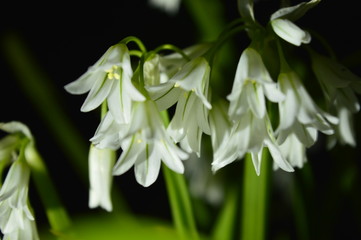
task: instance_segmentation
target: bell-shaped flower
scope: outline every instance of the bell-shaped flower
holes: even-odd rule
[[[252,159],[257,175],[261,174],[260,173],[261,159],[263,148],[267,147],[275,163],[282,169],[289,172],[294,171],[292,167],[283,156],[276,141],[272,127],[267,115],[262,119],[255,116],[251,109],[241,116],[237,122],[236,120],[230,134],[230,135],[225,143],[222,147],[222,151],[223,155],[228,157],[215,159],[212,163],[212,170],[216,171],[220,168],[232,162],[246,153],[251,153]]]
[[[151,185],[157,179],[162,161],[171,169],[178,173],[184,173],[184,167],[182,161],[188,158],[188,154],[179,148],[173,141],[168,134],[163,123],[156,105],[153,101],[147,100],[144,102],[136,102],[133,109],[131,119],[133,120],[128,124],[127,134],[121,142],[121,146],[123,151],[113,169],[113,175],[120,175],[126,172],[134,165],[135,176],[138,183],[146,187]]]
[[[5,235],[15,232],[24,230],[26,227],[27,221],[34,221],[34,217],[29,208],[28,203],[28,190],[30,171],[29,167],[27,166],[25,162],[21,160],[16,160],[11,166],[7,174],[3,185],[0,190],[0,226],[1,232]]]
[[[90,140],[96,147],[102,149],[106,148],[114,150],[118,150],[121,146],[121,142],[124,138],[127,133],[128,125],[129,124],[120,123],[116,121],[110,111],[108,111],[98,126],[94,135]]]
[[[77,80],[66,85],[64,89],[73,94],[82,94],[89,92],[86,99],[81,107],[81,111],[86,112],[93,110],[101,105],[106,99],[108,103],[108,106],[116,121],[121,122],[129,122],[129,118],[131,110],[132,101],[144,101],[145,97],[134,87],[131,81],[133,74],[130,60],[129,51],[126,45],[120,43],[110,47],[102,57],[81,76]]]
[[[277,130],[278,134],[278,140],[280,144],[292,133],[295,133],[299,140],[307,147],[311,146],[317,140],[317,131],[320,131],[325,134],[330,135],[334,133],[334,125],[338,124],[338,118],[333,116],[319,108],[315,103],[301,82],[297,74],[292,71],[287,72],[283,72],[279,74],[278,81],[280,88],[286,97],[285,101],[279,102],[279,109],[280,123]]]
[[[4,234],[3,240],[22,240],[26,239],[31,240],[39,240],[40,238],[37,229],[35,221],[31,220],[27,218],[23,218],[24,222],[24,227],[23,229],[19,229],[7,234]]]
[[[112,179],[112,171],[115,161],[115,151],[110,149],[100,149],[91,144],[89,154],[89,176],[90,180],[89,201],[89,208],[95,208],[99,206],[108,211],[112,211],[111,193]]]
[[[238,119],[250,109],[257,118],[265,118],[266,112],[265,95],[271,102],[278,102],[283,100],[284,96],[278,88],[276,83],[273,81],[264,65],[260,54],[254,49],[250,47],[244,50],[239,60],[233,85],[231,94],[226,98],[230,101],[229,114],[232,120]]]
[[[330,58],[321,55],[313,51],[311,51],[312,68],[324,92],[329,105],[339,118],[340,122],[336,128],[336,134],[342,144],[348,144],[352,146],[356,146],[356,143],[353,129],[352,116],[360,110],[360,105],[356,94],[361,94],[361,78],[357,76],[341,64]],[[335,144],[333,140],[331,146]]]
[[[307,160],[306,152],[306,148],[305,146],[298,138],[295,133],[291,133],[281,145],[279,145],[279,148],[282,154],[285,158],[290,164],[291,166],[295,167],[302,168],[304,164]],[[276,169],[279,167],[275,164],[274,167]]]
[[[311,8],[317,5],[321,0],[312,0],[308,2],[304,2],[294,6],[282,8],[278,10],[272,14],[270,19],[270,23],[274,32],[281,38],[290,43],[299,47],[302,43],[306,44],[311,41],[311,37],[308,32],[303,30],[297,26],[294,22],[301,17]]]
[[[175,73],[168,81],[162,84],[148,87],[147,89],[149,92],[152,99],[156,102],[158,106],[161,111],[167,109],[176,103],[180,97],[183,92],[193,91],[196,95],[203,103],[209,110],[211,108],[211,104],[209,103],[207,98],[208,94],[209,77],[210,73],[210,67],[206,59],[202,57],[198,57],[193,59],[182,66],[180,70]]]

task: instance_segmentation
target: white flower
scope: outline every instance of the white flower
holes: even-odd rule
[[[232,123],[227,114],[228,108],[227,102],[223,101],[215,102],[209,114],[210,127],[211,133],[211,138],[213,153],[212,171],[215,171],[225,166],[239,158],[243,157],[244,151],[239,152],[238,146],[238,142],[233,141],[236,139],[230,140],[231,131],[232,127]]]
[[[117,44],[110,47],[102,57],[79,78],[75,81],[66,85],[64,89],[73,94],[82,94],[89,92],[86,99],[81,108],[81,111],[87,112],[93,110],[101,105],[107,99],[108,106],[116,121],[121,122],[129,122],[129,118],[131,111],[132,100],[135,101],[144,101],[145,97],[132,85],[131,80],[133,73],[130,60],[129,51],[125,44]]]
[[[226,98],[230,101],[229,114],[231,119],[235,120],[245,114],[250,109],[257,118],[264,118],[266,112],[265,95],[271,102],[278,102],[283,100],[284,98],[283,94],[278,90],[277,85],[271,78],[266,68],[263,63],[262,59],[258,52],[252,48],[248,48],[243,51],[238,64],[234,81],[231,94]]]
[[[28,203],[28,186],[29,182],[30,170],[28,166],[21,160],[17,160],[12,164],[6,177],[3,185],[0,190],[0,227],[1,231],[4,235],[11,234],[14,232],[25,230],[27,222],[28,221],[34,221],[34,217],[29,208]]]
[[[164,11],[169,14],[173,15],[177,13],[179,11],[180,3],[181,5],[181,0],[149,0],[150,5],[154,7],[156,7]]]
[[[315,52],[311,52],[312,67],[314,72],[324,91],[328,103],[334,112],[336,112],[340,121],[336,129],[336,134],[342,144],[348,144],[352,146],[356,146],[356,142],[353,129],[352,116],[360,110],[360,107],[356,93],[361,94],[361,78],[355,75],[344,66],[337,62],[331,59],[321,55]],[[333,141],[330,145],[333,145],[337,142]]]
[[[208,91],[210,71],[210,67],[206,59],[202,57],[196,57],[183,65],[181,69],[176,73],[166,82],[162,84],[148,87],[151,97],[157,104],[160,110],[166,109],[177,103],[176,110],[174,115],[168,127],[168,132],[176,142],[181,142],[181,147],[189,152],[193,151],[200,155],[200,146],[202,133],[210,134],[208,119],[208,110],[211,109],[211,105],[208,100]]]
[[[99,206],[108,211],[112,211],[111,193],[112,177],[112,170],[115,160],[115,151],[110,149],[100,149],[91,144],[89,154],[89,174],[90,180],[89,203],[89,207],[94,208]]]
[[[28,218],[24,218],[24,227],[23,229],[19,229],[7,234],[5,234],[3,240],[25,240],[23,239],[32,240],[38,240],[40,239],[38,234],[37,229],[35,222],[36,221],[29,220]]]
[[[311,146],[317,140],[317,131],[320,131],[325,134],[330,135],[334,133],[333,125],[338,124],[338,118],[331,115],[319,108],[314,102],[299,79],[298,75],[295,72],[291,71],[286,73],[279,73],[278,82],[281,90],[286,96],[285,100],[279,103],[280,124],[277,131],[278,133],[278,142],[281,144],[291,133],[295,133],[299,140],[307,147]]]
[[[282,8],[272,14],[270,19],[270,23],[275,33],[281,38],[290,43],[294,45],[299,46],[303,43],[307,44],[311,41],[311,37],[309,33],[303,30],[293,23],[294,21],[298,19],[303,15],[311,8],[318,4],[321,0],[312,0],[308,2],[304,2],[294,6]]]
[[[178,147],[175,144],[167,133],[157,108],[154,102],[147,100],[148,101],[135,103],[131,118],[132,120],[129,124],[126,137],[121,141],[122,153],[115,165],[113,171],[113,175],[120,175],[126,172],[134,165],[135,176],[138,183],[146,187],[151,185],[157,179],[162,161],[171,169],[178,173],[183,173],[184,167],[181,160],[187,159],[188,155]]]
[[[294,171],[291,165],[287,162],[283,156],[275,139],[271,124],[267,115],[261,119],[255,116],[251,110],[249,110],[239,118],[239,120],[235,122],[229,137],[220,148],[221,153],[225,158],[220,157],[212,162],[212,170],[215,171],[241,157],[246,153],[251,153],[252,159],[257,175],[261,174],[260,173],[261,159],[263,148],[267,146],[275,163],[282,169],[289,172]]]
[[[106,148],[110,149],[115,150],[119,149],[121,146],[121,142],[124,138],[127,133],[128,125],[129,124],[122,124],[116,121],[110,111],[107,112],[107,113],[100,123],[94,135],[90,140],[96,147],[102,149]]]
[[[294,133],[291,133],[281,145],[279,145],[280,150],[282,154],[285,158],[290,164],[291,166],[295,167],[302,168],[304,164],[307,160],[306,152],[306,148],[304,144],[302,143]],[[274,165],[275,168],[278,168],[278,165]]]

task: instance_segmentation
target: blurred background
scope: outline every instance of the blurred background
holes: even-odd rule
[[[213,40],[217,36],[205,35],[197,21],[194,12],[190,11],[188,1],[181,2],[179,10],[176,14],[169,14],[157,8],[150,6],[147,0],[133,0],[114,3],[101,2],[81,8],[58,3],[35,6],[27,6],[12,4],[4,5],[0,11],[0,78],[1,86],[0,103],[0,123],[15,120],[21,121],[28,125],[35,137],[37,146],[45,161],[63,202],[72,215],[103,211],[101,209],[88,209],[87,154],[89,144],[88,139],[92,137],[99,122],[99,112],[81,113],[80,108],[86,95],[77,96],[71,95],[64,90],[64,85],[75,80],[100,58],[109,47],[126,37],[132,35],[141,39],[149,50],[165,43],[171,43],[181,48],[187,47],[201,40]],[[309,239],[361,239],[361,212],[360,147],[352,148],[348,146],[337,146],[331,151],[325,150],[325,139],[321,135],[318,144],[308,151],[308,162],[304,169],[297,169],[295,173],[299,196],[304,203],[305,209],[298,210],[306,217],[309,230]],[[355,73],[361,76],[361,44],[360,28],[361,18],[355,1],[337,1],[323,0],[317,7],[311,10],[298,22],[301,27],[314,30],[325,37],[333,48],[338,58]],[[143,188],[135,182],[132,170],[123,175],[114,178],[114,185],[119,190],[130,210],[137,214],[172,221],[163,178],[159,176],[155,184],[148,188]],[[271,192],[268,231],[268,239],[299,239],[291,204],[298,200],[290,200],[289,175],[276,171]],[[238,17],[236,0],[213,0],[220,9],[207,13],[210,20],[221,19],[221,25]],[[278,9],[279,1],[260,0],[255,2],[255,16],[262,22],[266,23],[271,13]],[[40,222],[47,224],[36,192],[30,189],[31,201]],[[356,114],[355,129],[358,143],[360,140],[360,114]],[[72,133],[68,139],[58,137],[64,129]],[[78,152],[67,147],[67,143],[71,145],[71,141],[77,141]],[[230,65],[230,70],[226,77],[233,78],[235,65]],[[241,172],[242,165],[236,162],[233,166]],[[209,207],[210,217],[218,209]],[[308,182],[308,174],[312,174],[313,181]],[[66,122],[64,126],[58,126],[57,122]],[[80,160],[75,162],[72,158],[76,155]],[[204,226],[204,231],[209,231],[210,226]],[[234,59],[236,64],[241,52]],[[301,1],[290,1],[293,5]],[[198,0],[204,4],[206,0]]]

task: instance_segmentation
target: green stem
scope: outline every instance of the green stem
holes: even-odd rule
[[[54,234],[59,236],[68,233],[71,223],[71,221],[66,210],[62,204],[58,195],[55,189],[56,189],[50,177],[42,158],[36,149],[34,145],[28,145],[26,149],[26,158],[27,162],[31,169],[31,174],[40,197],[45,209],[48,220]]]
[[[247,240],[251,239],[254,240],[261,240],[265,239],[266,233],[266,221],[267,207],[268,187],[272,164],[270,159],[269,152],[264,149],[261,162],[261,172],[259,176],[257,176],[252,162],[251,156],[248,153],[245,159],[245,163],[243,189],[243,198],[241,217],[241,240]]]
[[[224,206],[217,220],[211,240],[230,240],[234,239],[234,231],[236,224],[238,198],[236,189],[232,186],[229,192],[226,196]]]
[[[128,43],[132,42],[136,43],[139,48],[143,53],[147,51],[145,46],[140,39],[134,36],[129,36],[120,41],[120,43],[128,44]]]
[[[168,196],[170,203],[173,220],[177,231],[179,235],[182,240],[190,240],[188,239],[196,240],[200,239],[197,229],[192,207],[190,196],[184,175],[174,172],[167,167],[168,166],[162,165],[163,174],[165,179]],[[169,121],[168,115],[166,111],[162,111],[161,116],[165,124],[168,125]]]

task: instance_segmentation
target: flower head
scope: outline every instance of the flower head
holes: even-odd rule
[[[284,99],[283,94],[278,90],[277,85],[272,79],[263,63],[262,58],[256,50],[252,48],[248,48],[243,51],[238,64],[234,81],[231,94],[227,97],[230,102],[229,113],[230,117],[234,120],[240,117],[250,109],[256,117],[261,118],[265,116],[266,112],[265,95],[271,102],[278,102]]]
[[[317,131],[321,131],[322,133],[330,135],[334,133],[333,125],[338,124],[338,118],[333,116],[319,108],[314,102],[301,82],[298,76],[295,72],[291,71],[290,72],[280,73],[278,81],[281,91],[285,94],[286,99],[279,103],[280,123],[277,130],[279,143],[282,143],[289,136],[291,132],[295,133],[299,140],[307,147],[313,145],[317,138]]]
[[[89,154],[89,175],[90,179],[89,202],[89,207],[94,208],[99,206],[103,208],[108,211],[112,211],[112,204],[110,194],[111,194],[112,176],[112,170],[115,160],[115,152],[110,149],[100,149],[91,144]]]
[[[120,175],[126,172],[134,165],[135,176],[138,183],[146,187],[151,185],[156,180],[159,173],[161,161],[172,170],[179,173],[183,173],[184,167],[181,160],[184,160],[188,158],[188,154],[181,150],[172,140],[168,134],[161,119],[160,114],[154,102],[148,100],[144,102],[139,102],[135,104],[132,114],[132,121],[128,126],[126,135],[121,141],[121,148],[124,150],[113,168],[113,175]]]
[[[318,4],[321,0],[312,0],[308,2],[304,2],[294,6],[282,8],[272,14],[270,19],[270,23],[275,33],[281,38],[290,43],[299,47],[302,43],[306,44],[311,41],[311,37],[308,32],[303,30],[293,23],[294,21],[298,19],[302,16],[311,8]]]
[[[24,235],[28,239],[39,239],[33,215],[30,209],[28,198],[28,189],[30,173],[30,169],[27,163],[27,154],[28,150],[33,148],[34,140],[32,135],[27,126],[20,122],[12,121],[13,122],[0,123],[0,129],[10,134],[0,140],[0,176],[2,173],[4,165],[5,166],[11,165],[8,171],[3,184],[0,189],[0,229],[6,239],[24,239]]]
[[[15,161],[11,166],[7,175],[4,183],[0,190],[0,229],[5,235],[25,229],[27,221],[34,221],[34,217],[29,208],[28,203],[28,186],[29,182],[30,170],[28,166],[21,161]]]
[[[87,112],[93,110],[101,105],[106,100],[107,100],[109,108],[116,120],[120,122],[128,122],[131,110],[132,101],[144,101],[145,97],[132,85],[131,80],[133,73],[130,61],[129,51],[125,44],[120,43],[110,47],[103,56],[80,77],[75,81],[66,85],[64,89],[73,94],[82,94],[89,92],[86,99],[81,107],[81,111]]]
[[[356,142],[353,129],[352,116],[360,110],[360,106],[356,94],[361,94],[361,78],[354,74],[344,66],[334,60],[331,59],[312,51],[311,53],[312,67],[314,72],[324,91],[328,103],[330,107],[337,115],[339,119],[339,123],[336,128],[336,135],[342,144],[348,144],[351,146],[356,146]],[[332,137],[329,145],[332,147],[336,142],[336,137]]]

